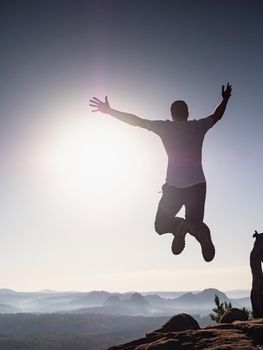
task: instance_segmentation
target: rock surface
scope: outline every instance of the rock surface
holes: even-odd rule
[[[263,318],[246,321],[236,321],[230,324],[224,323],[218,324],[201,329],[176,332],[177,331],[160,332],[156,331],[150,334],[145,337],[126,344],[112,347],[108,350],[238,350],[263,350]]]
[[[222,315],[222,316],[219,321],[219,323],[232,323],[235,321],[244,321],[248,320],[248,316],[246,312],[243,310],[236,308],[232,308],[228,310]]]
[[[146,335],[149,336],[155,333],[165,333],[173,331],[174,332],[178,332],[188,330],[195,330],[200,329],[200,328],[196,320],[191,316],[187,314],[183,313],[174,316],[159,329],[155,330],[153,333]]]

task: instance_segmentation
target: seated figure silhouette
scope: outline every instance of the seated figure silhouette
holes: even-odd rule
[[[172,252],[176,255],[180,254],[183,250],[185,246],[185,237],[188,232],[195,237],[201,246],[203,257],[207,262],[213,260],[215,253],[215,249],[213,245],[209,228],[203,221],[206,195],[206,181],[202,166],[202,147],[205,134],[212,127],[222,118],[232,91],[232,86],[228,83],[226,87],[223,84],[221,93],[222,100],[213,113],[208,117],[197,120],[188,120],[189,114],[187,104],[181,100],[174,101],[170,107],[172,120],[149,120],[141,118],[135,115],[119,111],[111,108],[107,96],[104,102],[94,96],[90,101],[90,106],[94,107],[93,112],[101,112],[112,116],[122,121],[134,126],[138,126],[152,131],[160,137],[162,141],[168,156],[168,163],[166,181],[162,188],[163,193],[159,203],[155,221],[155,229],[158,234],[172,233],[174,237],[172,245]],[[184,205],[185,209],[185,218],[177,217],[176,215]]]
[[[263,233],[258,233],[256,230],[253,236],[255,240],[253,248],[250,254],[250,264],[252,275],[252,284],[251,295],[250,295],[253,313],[254,318],[263,318],[263,273],[262,269],[263,255]]]

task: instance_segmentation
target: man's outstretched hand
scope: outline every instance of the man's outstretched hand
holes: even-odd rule
[[[97,111],[108,114],[110,110],[111,109],[108,100],[107,95],[105,98],[105,102],[104,102],[99,99],[95,97],[91,98],[89,102],[90,102],[89,106],[96,108],[91,112],[97,112]]]
[[[230,98],[232,91],[232,87],[228,82],[226,88],[225,87],[223,84],[222,89],[222,97],[224,100],[228,100]]]

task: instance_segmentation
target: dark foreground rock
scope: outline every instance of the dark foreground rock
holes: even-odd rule
[[[174,316],[159,329],[156,330],[151,333],[147,334],[148,337],[157,333],[161,333],[174,332],[178,332],[188,330],[195,330],[200,329],[199,325],[195,319],[191,316],[187,314],[183,313]]]
[[[232,308],[228,310],[222,315],[222,316],[219,321],[219,323],[232,323],[235,321],[247,321],[248,319],[248,314],[243,310],[236,308]]]
[[[263,319],[254,319],[256,320],[244,321],[236,321],[230,324],[228,323],[224,323],[218,324],[201,329],[176,332],[175,331],[161,332],[155,331],[149,334],[145,337],[126,344],[112,347],[108,350],[233,350],[258,350],[263,349]]]

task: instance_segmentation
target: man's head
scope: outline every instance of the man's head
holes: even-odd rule
[[[172,119],[175,120],[181,121],[185,121],[187,120],[189,115],[188,108],[187,104],[183,101],[182,100],[178,100],[174,102],[173,102],[170,109],[171,111]]]

